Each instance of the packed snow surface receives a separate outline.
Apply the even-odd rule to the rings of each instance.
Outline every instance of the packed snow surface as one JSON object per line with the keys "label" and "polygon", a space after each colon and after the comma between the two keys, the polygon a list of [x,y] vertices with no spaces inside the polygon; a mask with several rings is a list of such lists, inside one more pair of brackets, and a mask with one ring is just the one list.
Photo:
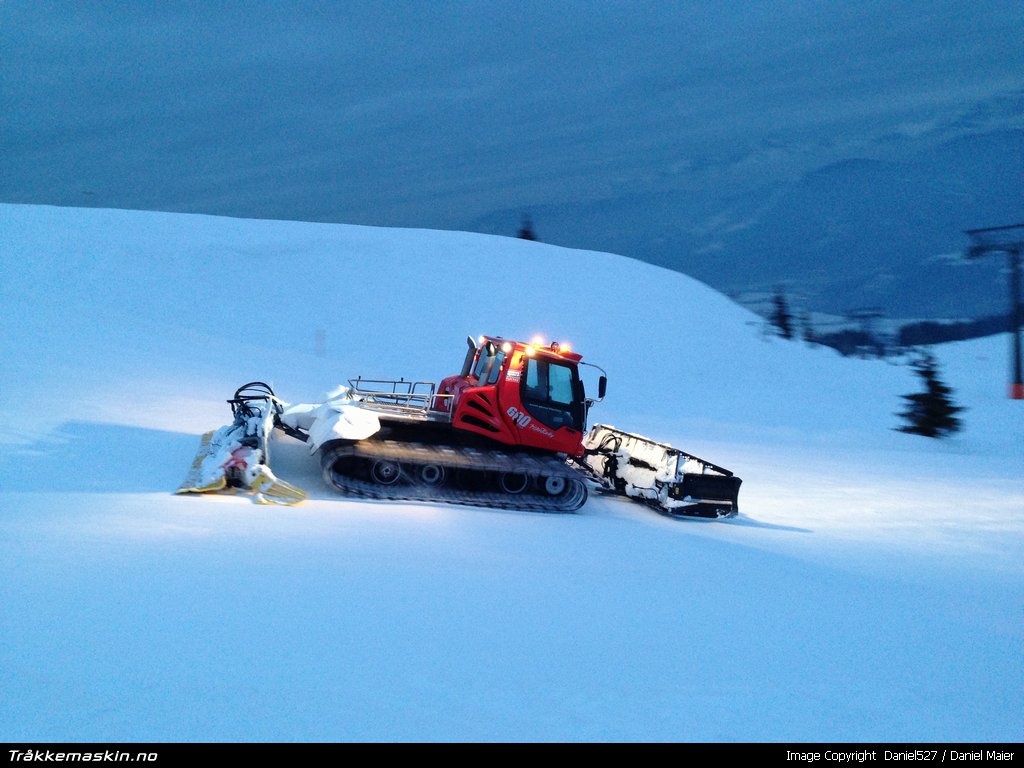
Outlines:
{"label": "packed snow surface", "polygon": [[[942,442],[897,432],[901,397],[921,386],[906,363],[842,358],[831,350],[769,336],[755,316],[691,278],[618,256],[482,235],[108,210],[0,205],[0,352],[2,359],[0,462],[0,741],[1017,741],[1024,713],[1024,404],[1007,399],[1009,335],[936,347],[941,375],[963,407],[964,431]],[[312,496],[297,507],[258,506],[245,496],[175,496],[205,432],[231,420],[226,400],[243,382],[266,380],[288,402],[316,403],[354,376],[435,380],[460,370],[467,333],[565,341],[609,373],[609,394],[590,416],[704,457],[742,477],[739,516],[729,521],[675,520],[630,500],[594,494],[577,514],[541,514],[428,504],[370,503],[333,496],[304,446],[282,435],[271,447],[274,472]]]}

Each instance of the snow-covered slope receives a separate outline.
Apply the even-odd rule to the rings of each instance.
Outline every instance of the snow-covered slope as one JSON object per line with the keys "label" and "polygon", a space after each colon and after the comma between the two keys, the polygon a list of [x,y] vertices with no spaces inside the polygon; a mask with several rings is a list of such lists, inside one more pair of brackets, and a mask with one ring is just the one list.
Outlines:
{"label": "snow-covered slope", "polygon": [[[61,740],[1016,740],[1024,710],[1022,651],[1024,407],[1006,399],[1006,336],[938,348],[943,376],[967,411],[965,432],[943,443],[894,432],[901,395],[919,386],[908,368],[765,337],[756,317],[692,278],[620,257],[482,235],[135,212],[1,205],[0,210],[0,351],[3,361],[0,450],[0,670],[6,702],[0,713],[0,739]],[[312,401],[355,375],[436,379],[458,369],[467,333],[562,339],[609,372],[609,394],[591,418],[665,440],[733,469],[743,480],[740,517],[728,522],[674,521],[624,500],[593,497],[578,514],[561,516],[343,500],[325,490],[302,446],[285,439],[275,449],[275,471],[311,491],[311,500],[296,508],[259,507],[243,497],[173,497],[203,431],[227,421],[226,397],[245,380],[267,379],[287,401]]]}

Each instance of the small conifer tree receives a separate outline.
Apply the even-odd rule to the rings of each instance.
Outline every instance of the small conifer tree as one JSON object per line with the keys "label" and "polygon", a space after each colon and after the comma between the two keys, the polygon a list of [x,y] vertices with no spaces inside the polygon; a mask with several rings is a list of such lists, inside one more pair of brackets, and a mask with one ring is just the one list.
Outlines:
{"label": "small conifer tree", "polygon": [[536,241],[538,240],[532,221],[529,215],[524,214],[521,220],[520,228],[517,234],[518,238],[527,240]]}
{"label": "small conifer tree", "polygon": [[811,316],[809,312],[805,310],[801,316],[801,325],[803,340],[809,343],[817,343],[817,335],[812,323]]}
{"label": "small conifer tree", "polygon": [[913,364],[915,372],[922,380],[924,387],[923,391],[902,396],[907,402],[905,410],[897,414],[904,419],[907,423],[897,428],[898,431],[935,438],[945,437],[960,430],[962,426],[961,419],[956,415],[965,409],[953,403],[951,388],[940,380],[936,358],[929,352],[924,352]]}
{"label": "small conifer tree", "polygon": [[793,329],[793,319],[784,295],[780,292],[777,292],[773,300],[773,309],[771,317],[771,322],[781,337],[787,339],[792,339],[794,334]]}

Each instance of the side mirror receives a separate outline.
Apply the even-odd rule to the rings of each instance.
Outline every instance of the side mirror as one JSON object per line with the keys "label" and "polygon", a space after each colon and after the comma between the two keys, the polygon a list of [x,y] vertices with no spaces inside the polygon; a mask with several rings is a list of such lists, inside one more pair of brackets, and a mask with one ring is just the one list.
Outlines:
{"label": "side mirror", "polygon": [[599,377],[598,386],[598,399],[603,400],[606,394],[607,386],[607,377],[603,375]]}

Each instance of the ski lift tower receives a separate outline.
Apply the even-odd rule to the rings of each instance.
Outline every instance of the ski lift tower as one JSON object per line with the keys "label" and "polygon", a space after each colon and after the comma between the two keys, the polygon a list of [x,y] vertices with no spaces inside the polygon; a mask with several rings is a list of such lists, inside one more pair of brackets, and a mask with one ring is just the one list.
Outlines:
{"label": "ski lift tower", "polygon": [[968,230],[964,232],[973,241],[964,254],[967,259],[981,258],[991,253],[1005,253],[1009,256],[1010,310],[1010,330],[1012,337],[1012,373],[1013,379],[1010,385],[1010,399],[1024,400],[1024,381],[1022,381],[1022,364],[1021,335],[1022,315],[1020,294],[1021,282],[1021,253],[1024,248],[1024,223],[1007,226]]}

